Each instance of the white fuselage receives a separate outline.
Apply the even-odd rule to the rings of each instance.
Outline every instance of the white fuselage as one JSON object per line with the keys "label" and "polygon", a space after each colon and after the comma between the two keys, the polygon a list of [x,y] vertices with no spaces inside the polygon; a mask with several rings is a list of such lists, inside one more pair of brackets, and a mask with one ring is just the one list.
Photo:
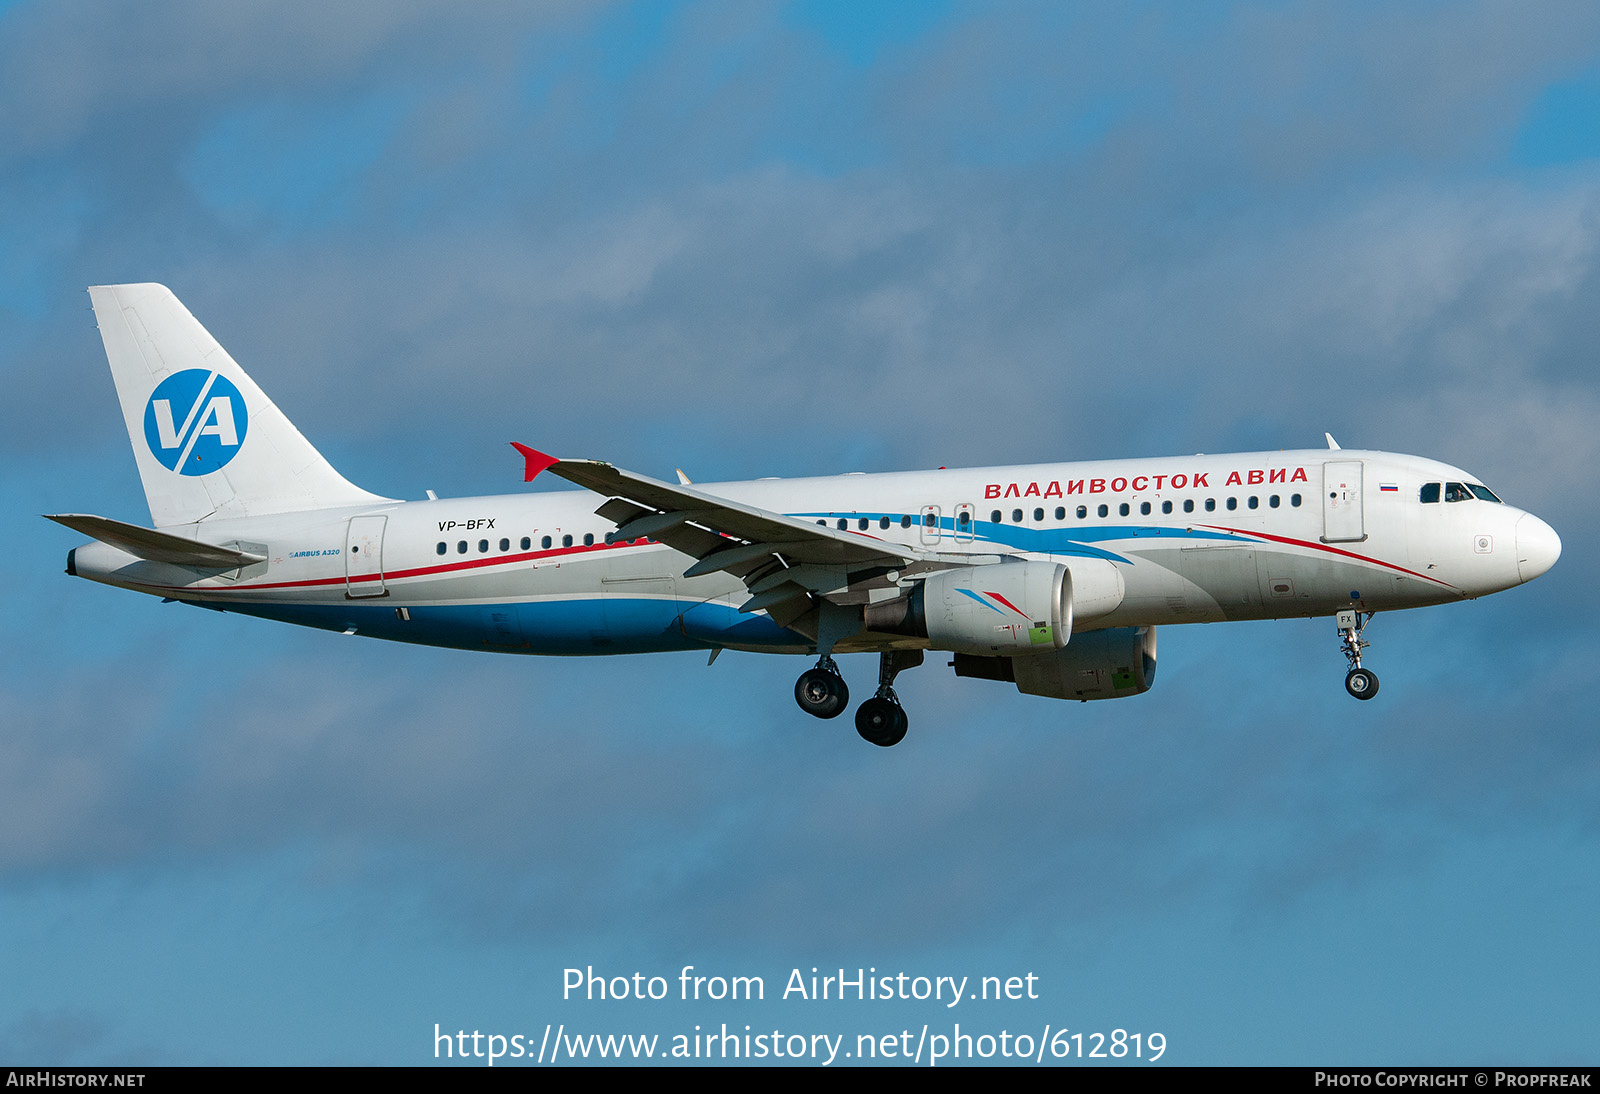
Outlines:
{"label": "white fuselage", "polygon": [[[1511,506],[1449,488],[1478,481],[1457,468],[1422,458],[1371,451],[1306,450],[705,484],[696,490],[857,534],[954,553],[1114,565],[1122,594],[1074,622],[1074,630],[1392,610],[1476,597],[1528,581],[1553,565],[1560,543],[1544,521]],[[79,576],[209,607],[394,640],[509,652],[573,655],[719,647],[801,653],[814,649],[815,639],[738,608],[750,597],[742,581],[724,572],[684,578],[694,560],[650,539],[608,544],[615,525],[594,513],[602,498],[587,490],[378,504],[206,522],[166,530],[268,558],[244,569],[212,573],[140,559],[98,541],[75,550],[70,566]],[[838,651],[883,648],[864,631],[839,643]],[[1440,485],[1439,501],[1423,501],[1430,483]]]}

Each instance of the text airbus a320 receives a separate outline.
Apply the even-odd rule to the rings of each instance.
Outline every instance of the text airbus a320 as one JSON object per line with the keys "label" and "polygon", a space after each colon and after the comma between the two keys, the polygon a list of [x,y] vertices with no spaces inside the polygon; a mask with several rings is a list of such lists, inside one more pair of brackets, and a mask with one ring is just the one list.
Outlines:
{"label": "text airbus a320", "polygon": [[705,484],[666,482],[590,460],[558,459],[519,443],[527,480],[548,472],[584,488],[567,492],[400,502],[361,490],[338,474],[166,287],[145,283],[91,288],[90,294],[148,501],[153,528],[77,513],[50,518],[94,539],[68,553],[68,574],[195,605],[376,638],[476,650],[555,655],[730,649],[816,657],[794,686],[799,707],[820,719],[838,716],[850,702],[835,654],[877,653],[877,688],[856,710],[859,735],[878,746],[898,743],[908,723],[893,683],[931,650],[950,654],[956,675],[1012,683],[1023,693],[1076,701],[1139,695],[1154,684],[1158,625],[1326,615],[1335,618],[1351,696],[1372,699],[1378,677],[1362,664],[1363,630],[1374,612],[1449,603],[1511,588],[1548,571],[1560,554],[1559,536],[1539,517],[1504,503],[1467,471],[1424,458],[1373,451],[1326,449]]}

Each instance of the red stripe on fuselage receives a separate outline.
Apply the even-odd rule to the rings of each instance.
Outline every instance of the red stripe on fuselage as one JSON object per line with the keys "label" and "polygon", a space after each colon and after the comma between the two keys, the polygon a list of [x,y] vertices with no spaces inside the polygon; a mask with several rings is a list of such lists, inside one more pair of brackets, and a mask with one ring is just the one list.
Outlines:
{"label": "red stripe on fuselage", "polygon": [[[224,586],[204,587],[205,592],[256,591],[273,589],[306,588],[373,582],[381,579],[388,581],[464,571],[498,565],[506,565],[560,556],[571,556],[642,545],[651,541],[622,541],[610,544],[575,545],[569,548],[554,548],[549,550],[483,557],[457,562],[346,578],[342,576],[295,581]],[[150,586],[155,588],[190,589],[194,586]]]}
{"label": "red stripe on fuselage", "polygon": [[1339,555],[1390,569],[1458,591],[1457,587],[1433,577],[1385,561],[1327,545],[1256,531],[1250,531],[1222,526],[1201,525],[1201,527],[1317,550]]}

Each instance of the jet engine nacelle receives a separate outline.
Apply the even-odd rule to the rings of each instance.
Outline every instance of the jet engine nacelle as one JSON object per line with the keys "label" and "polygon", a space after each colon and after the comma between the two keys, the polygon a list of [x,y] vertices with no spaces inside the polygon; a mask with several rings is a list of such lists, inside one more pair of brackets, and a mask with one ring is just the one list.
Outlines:
{"label": "jet engine nacelle", "polygon": [[1066,567],[1056,563],[1028,561],[952,569],[931,574],[923,584],[923,609],[929,643],[933,648],[958,652],[1010,656],[1065,647],[1071,635],[1073,612],[1071,577]]}
{"label": "jet engine nacelle", "polygon": [[1064,699],[1085,700],[1115,698],[1144,693],[1153,686],[1156,667],[1156,635],[1154,627],[1129,627],[1078,633],[1067,648],[1009,657],[955,655],[954,664],[956,675],[1012,681],[1022,693]]}
{"label": "jet engine nacelle", "polygon": [[1073,618],[1072,584],[1069,572],[1064,565],[1034,560],[973,567],[961,567],[933,573],[902,599],[866,607],[865,620],[868,629],[926,638],[931,648],[974,655],[1008,657],[1035,652],[1060,650],[1070,638]]}

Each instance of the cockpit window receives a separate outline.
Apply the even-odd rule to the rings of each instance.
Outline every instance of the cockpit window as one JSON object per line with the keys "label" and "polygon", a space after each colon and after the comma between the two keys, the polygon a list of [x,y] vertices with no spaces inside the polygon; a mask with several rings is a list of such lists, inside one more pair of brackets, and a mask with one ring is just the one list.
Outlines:
{"label": "cockpit window", "polygon": [[1470,483],[1466,485],[1478,499],[1494,503],[1503,504],[1500,499],[1496,496],[1487,488],[1478,484]]}
{"label": "cockpit window", "polygon": [[1472,500],[1473,496],[1464,484],[1455,482],[1447,482],[1445,486],[1445,502],[1458,502]]}
{"label": "cockpit window", "polygon": [[1438,503],[1440,500],[1440,495],[1441,483],[1434,482],[1425,484],[1420,488],[1420,502],[1425,503]]}

